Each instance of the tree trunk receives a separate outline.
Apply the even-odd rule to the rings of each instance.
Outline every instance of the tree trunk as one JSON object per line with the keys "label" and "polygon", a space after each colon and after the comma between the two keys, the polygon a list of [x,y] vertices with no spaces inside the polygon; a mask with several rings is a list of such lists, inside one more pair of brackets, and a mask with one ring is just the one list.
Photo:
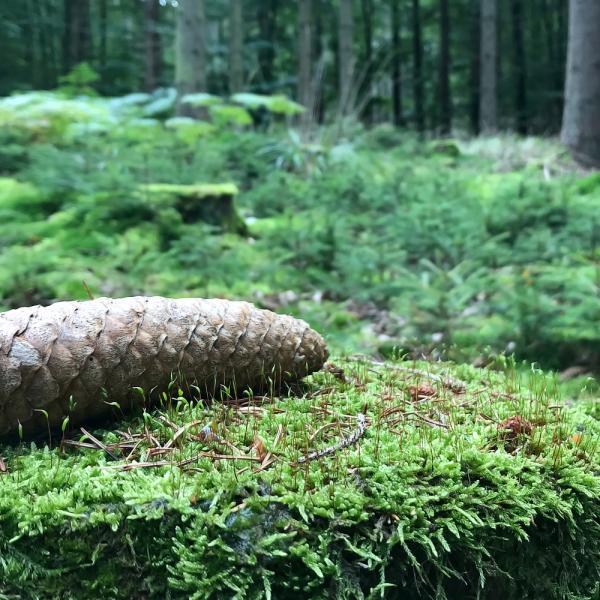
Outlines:
{"label": "tree trunk", "polygon": [[242,0],[230,0],[230,6],[231,10],[230,17],[231,28],[230,35],[230,74],[229,85],[230,93],[242,92],[244,85],[243,58],[243,13]]}
{"label": "tree trunk", "polygon": [[481,0],[481,17],[480,74],[480,122],[479,126],[481,134],[493,134],[497,129],[497,52],[498,48],[497,41],[497,33],[498,11],[497,0]]}
{"label": "tree trunk", "polygon": [[160,7],[159,0],[146,0],[144,6],[144,38],[145,62],[144,87],[146,91],[151,91],[157,88],[160,83],[162,68],[162,56],[161,37],[158,29],[160,14]]}
{"label": "tree trunk", "polygon": [[480,121],[480,47],[481,43],[480,22],[480,4],[479,0],[470,0],[469,5],[470,11],[469,15],[470,29],[469,42],[471,46],[470,55],[469,96],[469,114],[470,130],[474,135],[478,135],[480,131],[479,125]]}
{"label": "tree trunk", "polygon": [[[67,73],[70,69],[71,61],[71,40],[72,14],[72,0],[64,0],[63,9],[63,24],[62,47],[62,69],[63,73]],[[31,54],[31,46],[27,44],[26,49],[27,53]],[[29,65],[30,63],[30,59],[26,57]]]}
{"label": "tree trunk", "polygon": [[392,59],[392,93],[393,121],[395,125],[401,127],[405,124],[404,119],[402,101],[402,60],[403,56],[401,44],[401,25],[400,0],[391,0],[391,17]]}
{"label": "tree trunk", "polygon": [[64,0],[64,21],[63,44],[63,71],[67,72],[78,64],[89,59],[91,43],[90,26],[90,9],[89,0]]}
{"label": "tree trunk", "polygon": [[340,0],[339,13],[339,76],[340,112],[342,115],[347,114],[352,110],[352,92],[354,77],[355,60],[354,53],[354,27],[353,4],[353,0]]}
{"label": "tree trunk", "polygon": [[413,39],[413,83],[414,105],[414,114],[415,124],[418,132],[422,134],[425,130],[424,99],[424,86],[422,68],[422,42],[420,0],[412,0],[412,17]]}
{"label": "tree trunk", "polygon": [[262,43],[258,50],[258,58],[259,66],[262,78],[262,90],[269,93],[272,89],[274,78],[275,38],[278,0],[260,0],[258,3],[258,19],[261,41]]}
{"label": "tree trunk", "polygon": [[36,52],[36,34],[37,28],[35,20],[35,16],[33,6],[30,0],[23,0],[22,4],[24,8],[24,17],[22,30],[23,36],[25,62],[26,62],[29,77],[29,81],[33,89],[39,88],[39,67],[38,52]]}
{"label": "tree trunk", "polygon": [[50,42],[48,31],[49,17],[45,0],[38,0],[35,4],[34,26],[37,30],[38,54],[39,64],[41,68],[37,78],[38,84],[36,87],[44,88],[48,88],[52,87],[53,71],[53,66],[51,61]]}
{"label": "tree trunk", "polygon": [[316,0],[316,11],[313,6],[313,10],[315,29],[315,56],[317,57],[318,71],[313,77],[314,105],[314,116],[319,124],[323,124],[325,119],[324,77],[326,57],[325,52],[327,38],[323,32],[328,30],[330,22],[327,22],[330,13],[327,0]]}
{"label": "tree trunk", "polygon": [[203,92],[207,91],[205,36],[205,23],[204,0],[180,0],[178,12],[176,34],[176,69],[175,78],[178,95],[177,114],[181,116],[202,116],[203,111],[194,109],[188,105],[181,103],[181,97],[187,94],[197,92]]}
{"label": "tree trunk", "polygon": [[103,80],[105,75],[107,64],[107,27],[108,15],[107,0],[100,0],[99,21],[99,60],[100,74]]}
{"label": "tree trunk", "polygon": [[312,40],[313,36],[312,27],[312,0],[299,0],[299,61],[298,84],[298,97],[299,101],[306,109],[305,118],[309,118],[312,111],[312,75],[311,73],[313,49]]}
{"label": "tree trunk", "polygon": [[570,0],[568,50],[564,113],[561,139],[570,149],[575,159],[583,165],[591,167],[600,167],[600,2],[596,0]]}
{"label": "tree trunk", "polygon": [[451,132],[452,116],[450,78],[451,55],[450,52],[450,26],[449,7],[448,0],[440,0],[440,51],[439,90],[440,112],[440,134],[447,135]]}
{"label": "tree trunk", "polygon": [[515,93],[514,101],[515,105],[517,131],[523,135],[527,134],[527,122],[528,118],[527,111],[526,78],[526,70],[524,40],[524,21],[523,0],[511,0],[512,26],[513,66]]}
{"label": "tree trunk", "polygon": [[373,119],[372,77],[372,73],[375,66],[373,63],[373,14],[374,10],[372,0],[361,0],[363,24],[364,46],[364,73],[362,89],[361,90],[364,101],[361,97],[361,103],[364,107],[362,115],[366,123],[371,123]]}

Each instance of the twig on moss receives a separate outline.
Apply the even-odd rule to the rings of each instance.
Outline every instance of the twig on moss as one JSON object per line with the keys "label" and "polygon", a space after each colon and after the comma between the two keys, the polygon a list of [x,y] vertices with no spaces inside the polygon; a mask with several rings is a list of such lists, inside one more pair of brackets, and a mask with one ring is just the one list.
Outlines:
{"label": "twig on moss", "polygon": [[366,430],[366,419],[364,413],[359,413],[357,416],[357,426],[354,432],[350,436],[341,439],[338,443],[320,450],[312,452],[298,459],[298,463],[301,464],[309,462],[313,460],[319,459],[332,454],[340,450],[355,444],[364,434]]}

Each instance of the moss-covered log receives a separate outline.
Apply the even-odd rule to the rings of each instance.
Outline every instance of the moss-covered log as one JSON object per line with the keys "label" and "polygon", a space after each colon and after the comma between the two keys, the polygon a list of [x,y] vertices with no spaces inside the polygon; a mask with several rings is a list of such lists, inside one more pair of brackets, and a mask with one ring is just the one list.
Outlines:
{"label": "moss-covered log", "polygon": [[[0,596],[26,598],[95,598],[294,599],[364,598],[478,600],[596,600],[600,578],[600,466],[598,454],[599,422],[581,408],[560,408],[550,378],[530,372],[523,381],[511,367],[504,373],[441,365],[353,362],[312,376],[303,398],[266,396],[208,408],[182,400],[117,426],[115,431],[93,431],[94,438],[65,440],[60,449],[0,447]],[[358,415],[364,415],[366,429],[362,432]],[[334,453],[317,452],[334,446]]]}

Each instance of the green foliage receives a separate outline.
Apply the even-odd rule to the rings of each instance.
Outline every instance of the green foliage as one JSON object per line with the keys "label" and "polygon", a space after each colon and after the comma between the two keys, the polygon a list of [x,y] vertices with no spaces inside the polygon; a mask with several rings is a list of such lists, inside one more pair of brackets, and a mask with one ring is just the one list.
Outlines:
{"label": "green foliage", "polygon": [[196,93],[184,95],[181,99],[182,104],[188,104],[194,107],[206,107],[221,104],[222,100],[217,96],[211,94],[205,93]]}
{"label": "green foliage", "polygon": [[[578,363],[595,367],[599,355],[598,222],[593,217],[600,208],[600,196],[593,176],[579,181],[568,175],[547,177],[555,146],[502,138],[450,144],[460,150],[449,155],[437,146],[385,127],[353,130],[353,140],[333,143],[335,132],[325,127],[312,141],[275,125],[266,133],[249,128],[246,108],[201,96],[196,100],[208,103],[209,122],[177,116],[161,120],[142,117],[149,105],[172,96],[165,90],[113,99],[69,99],[41,91],[0,99],[0,119],[10,133],[15,157],[12,178],[0,181],[2,307],[88,295],[82,280],[97,294],[220,295],[245,298],[313,317],[315,325],[329,333],[334,347],[346,351],[396,347],[412,353],[486,362],[504,351],[558,370]],[[138,194],[142,186],[183,185],[229,181],[240,191],[235,201],[251,232],[251,237],[213,239],[219,230],[183,220],[174,203]],[[353,314],[355,318],[346,329],[336,326],[331,314]],[[11,186],[34,193],[35,198],[22,197]],[[247,227],[239,221],[229,231],[245,231]],[[279,300],[293,289],[293,300]]]}
{"label": "green foliage", "polygon": [[[433,371],[432,364],[393,363],[384,368],[354,361],[345,365],[347,383],[324,374],[313,377],[302,397],[265,398],[247,406],[195,405],[174,393],[158,412],[146,413],[115,429],[131,433],[93,431],[118,457],[113,460],[83,436],[81,445],[0,447],[8,471],[0,474],[0,591],[7,596],[58,598],[184,597],[189,598],[363,598],[370,597],[411,598],[592,598],[598,584],[600,557],[598,422],[576,409],[555,410],[554,381],[536,371],[522,380],[510,365],[501,373],[437,364],[434,371],[464,379],[468,389],[462,394],[409,371],[414,366]],[[358,412],[366,415],[368,427],[359,443],[302,466],[297,461],[310,450],[326,448],[352,431]],[[536,426],[531,434],[508,438],[499,422],[518,414]],[[172,451],[156,455],[156,444],[171,446]],[[414,397],[414,388],[428,390],[424,399]]]}
{"label": "green foliage", "polygon": [[97,83],[100,77],[98,73],[93,69],[89,63],[84,62],[77,65],[68,73],[59,78],[59,91],[63,94],[69,97],[82,96],[95,96],[97,93],[93,86]]}
{"label": "green foliage", "polygon": [[239,93],[233,95],[230,99],[234,102],[250,109],[265,109],[274,114],[289,116],[300,114],[304,112],[305,108],[283,95],[264,95],[252,93]]}

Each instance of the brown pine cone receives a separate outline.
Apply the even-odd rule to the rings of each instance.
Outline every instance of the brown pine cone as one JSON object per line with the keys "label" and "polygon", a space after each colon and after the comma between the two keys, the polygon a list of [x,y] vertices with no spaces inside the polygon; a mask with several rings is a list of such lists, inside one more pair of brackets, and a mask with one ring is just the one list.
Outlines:
{"label": "brown pine cone", "polygon": [[324,340],[303,321],[257,308],[248,303],[213,299],[169,299],[158,297],[134,297],[119,299],[102,299],[80,302],[60,302],[47,307],[36,306],[0,313],[0,435],[17,431],[20,422],[27,433],[35,433],[59,426],[68,414],[71,424],[83,423],[97,417],[115,413],[110,403],[117,402],[124,411],[142,399],[131,388],[143,388],[150,403],[166,390],[173,379],[186,391],[199,389],[203,396],[218,393],[221,385],[228,386],[232,395],[248,388],[255,390],[298,380],[322,367],[328,355]]}

